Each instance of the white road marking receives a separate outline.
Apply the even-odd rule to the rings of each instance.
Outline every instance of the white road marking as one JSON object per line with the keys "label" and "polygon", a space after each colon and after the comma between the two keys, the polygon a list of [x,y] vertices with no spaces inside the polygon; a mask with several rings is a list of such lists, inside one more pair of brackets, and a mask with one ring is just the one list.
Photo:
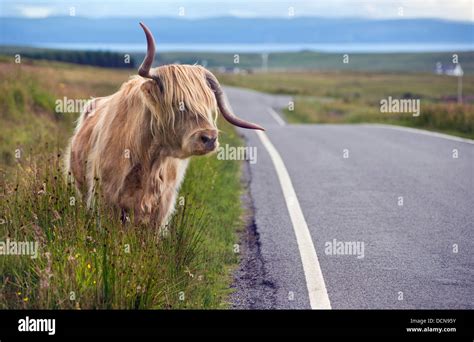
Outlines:
{"label": "white road marking", "polygon": [[279,114],[275,112],[276,111],[272,109],[274,108],[268,107],[268,111],[277,122],[280,126],[285,126],[286,122],[281,118]]}
{"label": "white road marking", "polygon": [[280,155],[267,136],[263,131],[255,131],[268,152],[272,160],[277,173],[292,223],[296,237],[304,272],[310,303],[311,309],[331,309],[331,306],[316,251],[306,222],[288,172]]}
{"label": "white road marking", "polygon": [[399,126],[382,124],[361,124],[364,126],[368,126],[392,129],[402,131],[419,134],[450,140],[458,142],[461,142],[470,144],[474,144],[474,140],[449,135],[441,133],[435,132],[419,129],[408,127]]}

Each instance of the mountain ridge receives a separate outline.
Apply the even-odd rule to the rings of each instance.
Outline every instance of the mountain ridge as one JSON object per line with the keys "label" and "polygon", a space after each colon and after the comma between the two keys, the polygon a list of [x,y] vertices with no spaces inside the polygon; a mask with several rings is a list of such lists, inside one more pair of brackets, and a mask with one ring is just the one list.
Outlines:
{"label": "mountain ridge", "polygon": [[165,17],[143,18],[120,17],[106,18],[63,17],[34,18],[36,19],[3,17],[0,24],[0,45],[30,45],[38,42],[45,43],[102,43],[106,41],[112,43],[143,43],[143,34],[138,24],[140,20],[146,23],[160,42],[165,43],[236,43],[240,44],[277,43],[400,43],[469,43],[474,41],[474,25],[470,22],[451,21],[442,19],[382,19],[305,17],[283,18],[250,18],[228,17],[198,18],[181,18]]}

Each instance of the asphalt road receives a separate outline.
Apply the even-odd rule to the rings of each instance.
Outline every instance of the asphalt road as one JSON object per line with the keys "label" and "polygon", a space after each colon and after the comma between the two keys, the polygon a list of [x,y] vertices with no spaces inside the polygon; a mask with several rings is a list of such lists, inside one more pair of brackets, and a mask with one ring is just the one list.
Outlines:
{"label": "asphalt road", "polygon": [[[474,308],[474,144],[398,129],[373,125],[281,125],[268,108],[280,109],[288,104],[289,98],[262,94],[257,92],[235,88],[226,88],[228,99],[235,113],[240,117],[259,123],[267,129],[266,134],[280,155],[288,171],[313,241],[332,309],[441,309]],[[249,192],[254,213],[254,224],[248,234],[253,234],[244,250],[242,267],[236,274],[236,292],[232,299],[235,308],[310,308],[306,279],[295,234],[274,164],[255,131],[239,130],[247,141],[247,145],[257,149],[257,163],[248,165]],[[338,243],[354,242],[364,246],[364,252],[346,249],[344,255],[329,254],[327,247]],[[458,150],[458,158],[453,158],[453,149]]]}

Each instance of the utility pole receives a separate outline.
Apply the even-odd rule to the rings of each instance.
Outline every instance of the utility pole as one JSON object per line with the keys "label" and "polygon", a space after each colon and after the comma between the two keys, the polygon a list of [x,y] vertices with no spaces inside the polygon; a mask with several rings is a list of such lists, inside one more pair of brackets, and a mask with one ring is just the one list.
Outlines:
{"label": "utility pole", "polygon": [[453,72],[453,76],[456,76],[458,79],[458,85],[457,100],[458,104],[462,104],[462,89],[463,75],[464,73],[462,68],[460,64],[458,63],[454,69]]}
{"label": "utility pole", "polygon": [[458,104],[462,104],[462,85],[463,79],[462,81],[463,75],[459,75],[458,78]]}

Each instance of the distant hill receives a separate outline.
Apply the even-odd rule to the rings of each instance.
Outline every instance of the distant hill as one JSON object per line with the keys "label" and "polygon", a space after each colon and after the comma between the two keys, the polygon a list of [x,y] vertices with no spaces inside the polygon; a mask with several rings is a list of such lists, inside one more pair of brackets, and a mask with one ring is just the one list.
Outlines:
{"label": "distant hill", "polygon": [[[473,43],[474,27],[472,23],[448,21],[433,19],[370,20],[366,19],[300,17],[294,18],[245,18],[225,17],[202,19],[182,19],[161,17],[144,20],[161,43],[240,43],[279,43],[283,44],[298,43]],[[96,19],[76,17],[51,17],[43,19],[0,18],[0,45],[31,45],[36,43],[143,43],[143,34],[138,24],[141,18],[106,18]]]}

